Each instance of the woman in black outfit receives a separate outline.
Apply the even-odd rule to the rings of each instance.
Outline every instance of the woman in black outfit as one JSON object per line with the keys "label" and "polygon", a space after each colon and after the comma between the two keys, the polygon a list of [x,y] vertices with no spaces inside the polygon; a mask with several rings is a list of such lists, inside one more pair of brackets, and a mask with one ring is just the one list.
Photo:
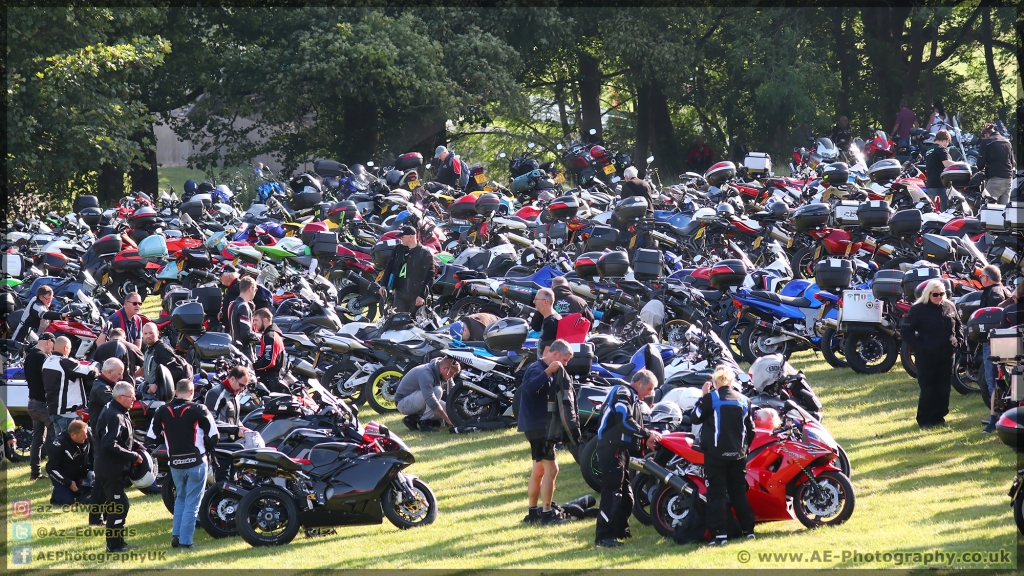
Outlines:
{"label": "woman in black outfit", "polygon": [[916,356],[920,394],[916,420],[921,428],[945,425],[944,417],[949,413],[950,384],[954,359],[957,351],[966,348],[963,329],[959,314],[954,303],[946,297],[946,286],[941,280],[932,280],[926,286],[921,296],[911,308],[901,331],[902,336]]}

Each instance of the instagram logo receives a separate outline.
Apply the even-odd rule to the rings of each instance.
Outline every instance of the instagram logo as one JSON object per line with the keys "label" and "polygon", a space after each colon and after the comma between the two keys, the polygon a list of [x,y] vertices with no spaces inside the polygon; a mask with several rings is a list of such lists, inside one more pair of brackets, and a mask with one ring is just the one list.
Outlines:
{"label": "instagram logo", "polygon": [[11,502],[12,514],[13,518],[22,518],[26,519],[31,517],[32,513],[32,508],[31,501],[27,499],[17,500]]}

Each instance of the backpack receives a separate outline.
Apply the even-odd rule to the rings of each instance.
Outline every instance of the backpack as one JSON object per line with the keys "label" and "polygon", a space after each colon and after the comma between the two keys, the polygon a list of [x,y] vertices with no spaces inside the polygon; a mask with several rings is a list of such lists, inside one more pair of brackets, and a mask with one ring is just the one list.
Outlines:
{"label": "backpack", "polygon": [[456,158],[454,162],[458,162],[458,168],[460,169],[459,176],[459,181],[460,187],[465,188],[467,187],[469,183],[470,171],[468,165],[460,159]]}
{"label": "backpack", "polygon": [[576,392],[571,380],[563,368],[555,374],[548,392],[548,403],[551,413],[546,438],[548,442],[555,443],[562,442],[573,447],[579,445],[581,434],[577,405]]}
{"label": "backpack", "polygon": [[558,322],[558,327],[556,333],[556,339],[561,339],[570,344],[581,344],[585,342],[591,326],[591,322],[585,318],[579,313],[572,313],[561,318]]}

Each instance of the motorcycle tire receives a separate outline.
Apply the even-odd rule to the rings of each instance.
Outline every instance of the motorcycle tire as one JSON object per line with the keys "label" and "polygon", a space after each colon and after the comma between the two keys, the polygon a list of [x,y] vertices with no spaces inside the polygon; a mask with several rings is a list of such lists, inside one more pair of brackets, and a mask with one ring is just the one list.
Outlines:
{"label": "motorcycle tire", "polygon": [[403,530],[431,524],[437,517],[437,504],[435,495],[426,483],[415,477],[412,481],[414,494],[417,501],[407,505],[400,500],[403,492],[392,486],[383,493],[381,500],[382,508],[385,515],[392,524]]}
{"label": "motorcycle tire", "polygon": [[[298,517],[299,511],[293,497],[285,490],[274,485],[263,485],[254,489],[244,496],[239,503],[236,514],[236,527],[240,536],[253,547],[285,545],[292,541],[301,529]],[[270,514],[276,515],[274,523],[261,525],[261,518]],[[278,527],[283,522],[283,528]]]}
{"label": "motorcycle tire", "polygon": [[662,337],[662,341],[678,349],[685,344],[688,344],[685,338],[685,334],[692,324],[682,319],[674,319],[666,322]]}
{"label": "motorcycle tire", "polygon": [[597,446],[598,438],[595,436],[580,449],[579,454],[579,461],[582,475],[586,483],[594,490],[600,491],[602,487],[601,472],[597,452]]}
{"label": "motorcycle tire", "polygon": [[651,502],[660,485],[659,481],[650,475],[642,473],[637,473],[631,481],[631,488],[633,493],[634,501],[632,514],[634,518],[642,524],[647,525],[652,525],[652,518],[650,510]]}
{"label": "motorcycle tire", "polygon": [[793,501],[793,511],[799,521],[807,528],[815,528],[821,526],[832,526],[842,524],[852,516],[856,500],[854,489],[849,479],[839,471],[827,470],[816,476],[815,481],[823,494],[818,494],[818,492],[809,480],[797,486]]}
{"label": "motorcycle tire", "polygon": [[[476,422],[492,419],[498,415],[499,407],[499,399],[490,399],[477,391],[465,386],[460,382],[450,390],[446,404],[446,410],[454,425],[459,427]],[[486,404],[481,402],[490,400]]]}
{"label": "motorcycle tire", "polygon": [[848,455],[842,446],[838,446],[838,452],[836,464],[847,478],[852,478],[852,467]]}
{"label": "motorcycle tire", "polygon": [[5,449],[5,459],[15,463],[26,462],[30,460],[30,451],[33,435],[31,428],[17,424],[13,434],[17,442],[17,447],[13,450]]}
{"label": "motorcycle tire", "polygon": [[797,250],[791,257],[790,262],[794,279],[812,279],[814,276],[814,268],[816,263],[814,257],[815,246],[808,246]]}
{"label": "motorcycle tire", "polygon": [[847,334],[844,343],[844,353],[849,367],[858,374],[879,374],[887,372],[894,366],[898,358],[899,349],[894,337],[886,333],[877,331],[867,334]]}
{"label": "motorcycle tire", "polygon": [[207,487],[198,510],[198,518],[201,526],[212,538],[216,539],[237,536],[238,532],[235,521],[235,512],[238,507],[239,501],[232,495],[225,496],[220,489],[224,482],[218,482],[217,484]]}
{"label": "motorcycle tire", "polygon": [[739,338],[749,323],[743,323],[738,320],[732,320],[719,329],[718,334],[722,341],[727,344],[734,359],[744,360],[744,355],[742,349],[739,344]]}
{"label": "motorcycle tire", "polygon": [[176,496],[176,488],[172,478],[167,478],[162,484],[161,495],[164,506],[173,516]]}
{"label": "motorcycle tire", "polygon": [[900,357],[901,364],[904,369],[911,378],[917,378],[916,359],[915,354],[909,349],[909,345],[904,341],[901,346]]}
{"label": "motorcycle tire", "polygon": [[987,395],[987,385],[979,382],[981,371],[980,361],[978,367],[974,367],[968,366],[964,354],[958,353],[955,358],[951,383],[952,388],[962,395],[977,394],[982,393],[982,388],[986,388],[985,392]]}
{"label": "motorcycle tire", "polygon": [[1016,499],[1012,504],[1014,513],[1015,522],[1019,532],[1024,536],[1024,493],[1019,492]]}
{"label": "motorcycle tire", "polygon": [[752,363],[762,356],[772,354],[781,353],[787,361],[793,352],[793,343],[787,340],[775,345],[760,344],[761,339],[773,336],[770,332],[762,328],[755,323],[751,323],[743,330],[738,342],[744,358],[748,363]]}
{"label": "motorcycle tire", "polygon": [[134,291],[138,293],[144,302],[148,296],[150,288],[145,284],[134,278],[123,274],[117,274],[110,277],[111,284],[115,287],[113,291],[122,301],[127,294]]}
{"label": "motorcycle tire", "polygon": [[823,357],[829,365],[835,368],[847,368],[848,364],[845,359],[843,348],[844,339],[836,337],[834,329],[829,328],[822,334],[820,348]]}
{"label": "motorcycle tire", "polygon": [[682,494],[670,486],[659,483],[659,488],[655,491],[651,500],[650,509],[651,523],[660,535],[667,538],[672,538],[677,531],[687,532],[691,527],[691,523],[695,521],[704,521],[704,518],[694,518],[693,510],[694,499],[699,498],[697,490],[693,485],[693,492],[689,495]]}
{"label": "motorcycle tire", "polygon": [[356,285],[349,285],[339,291],[338,296],[338,304],[335,308],[344,323],[354,322],[361,316],[363,321],[367,321],[371,320],[377,307],[376,303],[358,308],[354,307],[355,302],[360,296],[360,288]]}
{"label": "motorcycle tire", "polygon": [[354,363],[349,360],[343,360],[332,365],[325,371],[322,382],[325,387],[338,395],[338,398],[343,398],[357,406],[360,406],[366,402],[366,398],[363,393],[365,388],[365,384],[357,386],[351,390],[343,390],[341,386],[357,369]]}
{"label": "motorcycle tire", "polygon": [[452,306],[449,312],[448,318],[452,320],[472,314],[481,312],[493,314],[500,317],[504,316],[501,310],[501,305],[486,298],[474,296],[467,296],[456,301]]}
{"label": "motorcycle tire", "polygon": [[394,400],[394,393],[397,389],[398,384],[405,374],[398,366],[388,365],[379,369],[371,375],[365,384],[362,394],[373,409],[380,414],[385,414],[397,411],[397,404]]}

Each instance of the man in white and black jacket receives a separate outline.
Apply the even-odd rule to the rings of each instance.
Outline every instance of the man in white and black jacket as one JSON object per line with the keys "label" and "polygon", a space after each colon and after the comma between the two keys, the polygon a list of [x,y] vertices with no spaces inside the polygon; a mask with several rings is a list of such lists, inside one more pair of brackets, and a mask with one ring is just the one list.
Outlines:
{"label": "man in white and black jacket", "polygon": [[57,338],[54,344],[53,353],[44,362],[42,372],[43,384],[46,395],[47,410],[53,424],[55,435],[60,435],[65,431],[70,423],[79,418],[75,410],[87,407],[86,383],[91,383],[99,373],[90,365],[84,365],[72,358],[68,358],[71,346],[70,340],[63,336]]}
{"label": "man in white and black jacket", "polygon": [[59,312],[50,309],[54,296],[52,288],[48,285],[43,285],[38,288],[34,297],[30,299],[26,306],[25,311],[12,339],[24,343],[30,331],[41,334],[53,320],[59,320],[66,317]]}
{"label": "man in white and black jacket", "polygon": [[748,399],[733,385],[735,377],[733,369],[726,366],[718,366],[712,376],[712,381],[705,383],[703,390],[704,394],[695,407],[690,421],[695,424],[701,423],[700,442],[705,459],[705,472],[707,483],[707,528],[714,538],[710,544],[724,545],[728,538],[726,496],[734,509],[742,531],[746,538],[753,538],[755,517],[746,496],[747,486],[745,471],[747,453],[755,433],[751,406]]}
{"label": "man in white and black jacket", "polygon": [[125,521],[129,510],[129,503],[125,490],[127,473],[131,465],[143,462],[140,451],[145,449],[134,437],[134,431],[129,411],[135,399],[135,387],[126,382],[120,382],[112,389],[112,399],[103,410],[96,428],[99,439],[99,445],[95,458],[96,477],[104,493],[104,506],[103,510],[106,521],[106,550],[110,553],[124,552],[130,549],[124,540]]}
{"label": "man in white and black jacket", "polygon": [[175,386],[175,398],[169,403],[157,409],[147,436],[154,438],[162,437],[167,448],[169,464],[176,492],[174,508],[171,547],[192,548],[196,518],[205,487],[207,474],[207,455],[212,455],[219,438],[218,428],[208,408],[204,405],[192,401],[194,394],[194,385],[190,379],[179,379]]}

